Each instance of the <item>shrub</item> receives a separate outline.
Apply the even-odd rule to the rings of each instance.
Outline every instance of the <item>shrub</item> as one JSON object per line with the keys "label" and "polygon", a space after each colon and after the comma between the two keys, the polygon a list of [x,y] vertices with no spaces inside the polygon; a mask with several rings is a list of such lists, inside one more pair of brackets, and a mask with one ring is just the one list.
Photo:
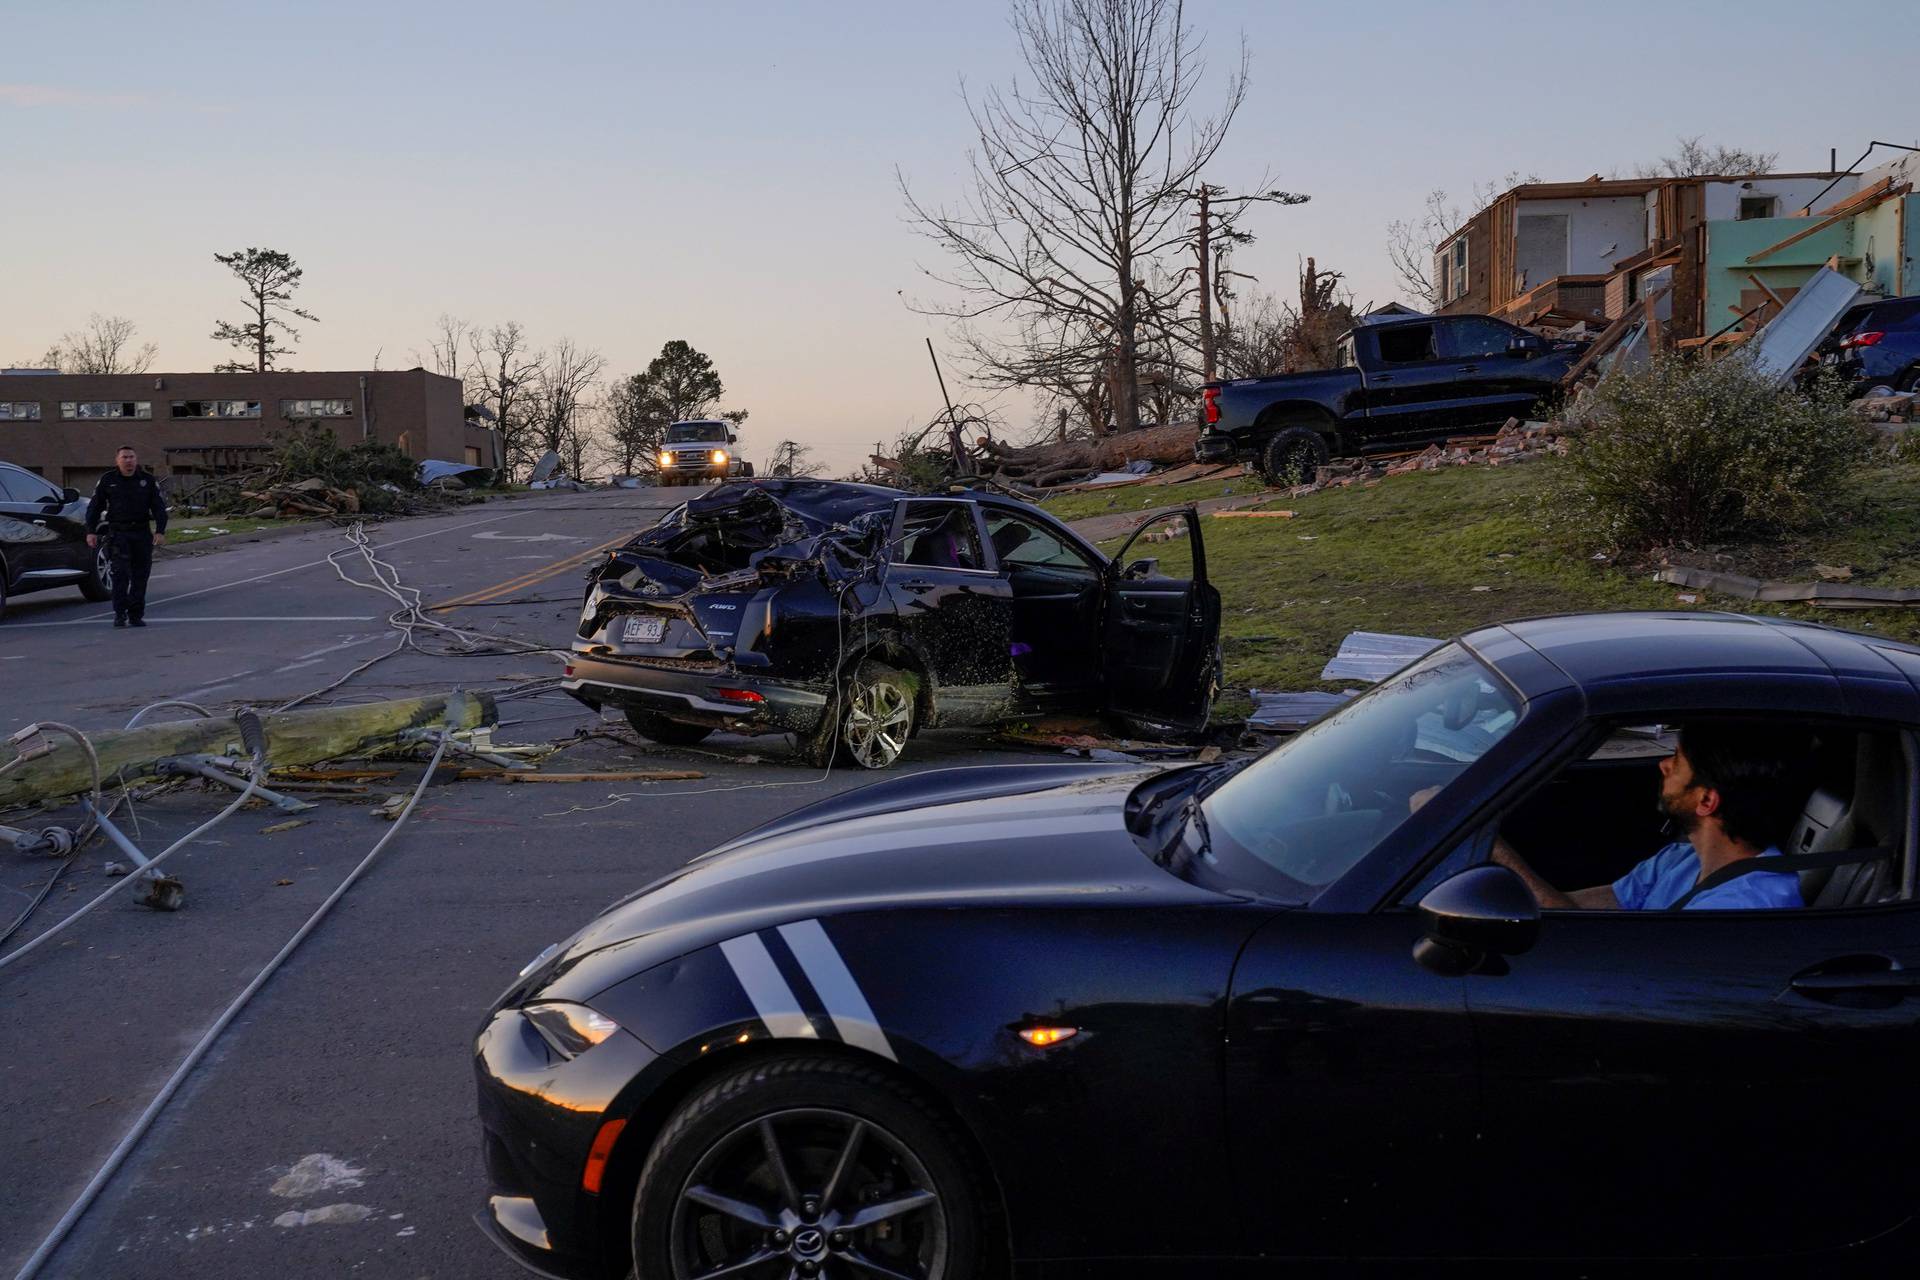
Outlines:
{"label": "shrub", "polygon": [[269,465],[278,480],[295,481],[317,477],[334,489],[364,489],[389,483],[406,489],[415,483],[417,464],[396,445],[369,440],[343,447],[332,430],[314,423],[302,423],[275,435]]}
{"label": "shrub", "polygon": [[1867,454],[1869,434],[1849,408],[1842,387],[1824,380],[1805,390],[1777,391],[1738,356],[1714,361],[1662,357],[1643,370],[1610,374],[1574,407],[1566,459],[1559,473],[1562,514],[1621,553],[1639,553],[1653,548],[1731,542],[1787,532],[1814,523],[1829,509],[1849,473]]}

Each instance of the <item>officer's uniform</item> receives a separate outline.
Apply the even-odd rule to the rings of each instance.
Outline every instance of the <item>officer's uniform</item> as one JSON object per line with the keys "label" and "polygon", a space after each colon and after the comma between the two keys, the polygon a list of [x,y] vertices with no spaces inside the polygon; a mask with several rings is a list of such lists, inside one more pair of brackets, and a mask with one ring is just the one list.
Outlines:
{"label": "officer's uniform", "polygon": [[115,469],[103,475],[89,504],[86,519],[87,531],[107,540],[112,568],[112,593],[116,621],[123,619],[142,626],[146,589],[152,563],[154,533],[165,533],[168,519],[167,509],[155,479],[143,470],[128,476]]}

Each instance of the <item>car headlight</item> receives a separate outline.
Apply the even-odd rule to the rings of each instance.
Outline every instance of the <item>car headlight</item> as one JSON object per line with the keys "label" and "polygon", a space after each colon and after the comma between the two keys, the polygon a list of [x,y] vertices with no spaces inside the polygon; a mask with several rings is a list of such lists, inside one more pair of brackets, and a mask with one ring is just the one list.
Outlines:
{"label": "car headlight", "polygon": [[673,454],[663,449],[658,456],[658,464],[663,467],[672,465],[673,461]]}
{"label": "car headlight", "polygon": [[714,450],[711,454],[711,461],[716,464],[723,464],[727,462],[728,456],[724,450]]}
{"label": "car headlight", "polygon": [[602,1042],[620,1029],[615,1021],[598,1012],[581,1005],[563,1002],[548,1002],[526,1006],[520,1011],[555,1052],[570,1060]]}

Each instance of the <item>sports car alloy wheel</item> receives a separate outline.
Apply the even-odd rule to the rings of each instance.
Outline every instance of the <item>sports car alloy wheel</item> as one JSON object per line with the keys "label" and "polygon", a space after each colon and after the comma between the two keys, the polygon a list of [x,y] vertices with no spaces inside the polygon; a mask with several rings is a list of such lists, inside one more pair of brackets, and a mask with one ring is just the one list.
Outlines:
{"label": "sports car alloy wheel", "polygon": [[843,724],[843,739],[849,754],[857,764],[870,770],[889,767],[902,753],[911,730],[913,711],[913,696],[897,672],[876,663],[863,663],[847,693],[848,705]]}
{"label": "sports car alloy wheel", "polygon": [[892,1277],[896,1280],[939,1280],[946,1275],[949,1225],[946,1210],[924,1165],[902,1141],[873,1121],[833,1108],[799,1108],[774,1112],[737,1127],[714,1143],[699,1160],[680,1192],[671,1233],[673,1274],[677,1280],[730,1276],[822,1278]]}

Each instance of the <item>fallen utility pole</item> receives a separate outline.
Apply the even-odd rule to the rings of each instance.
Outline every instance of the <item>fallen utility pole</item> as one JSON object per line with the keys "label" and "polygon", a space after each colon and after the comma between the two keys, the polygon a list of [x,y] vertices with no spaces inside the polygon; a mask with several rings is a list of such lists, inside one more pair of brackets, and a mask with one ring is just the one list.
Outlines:
{"label": "fallen utility pole", "polygon": [[[303,709],[262,717],[271,759],[277,765],[299,766],[352,757],[372,747],[391,744],[412,729],[442,727],[455,731],[496,724],[499,711],[490,695],[455,691],[449,693],[374,703]],[[162,775],[162,762],[183,757],[244,755],[239,727],[231,717],[159,723],[89,735],[99,759],[101,779],[129,781]],[[17,756],[0,757],[0,809],[81,795],[92,790],[93,776],[86,756],[76,744],[31,740],[16,747]]]}

